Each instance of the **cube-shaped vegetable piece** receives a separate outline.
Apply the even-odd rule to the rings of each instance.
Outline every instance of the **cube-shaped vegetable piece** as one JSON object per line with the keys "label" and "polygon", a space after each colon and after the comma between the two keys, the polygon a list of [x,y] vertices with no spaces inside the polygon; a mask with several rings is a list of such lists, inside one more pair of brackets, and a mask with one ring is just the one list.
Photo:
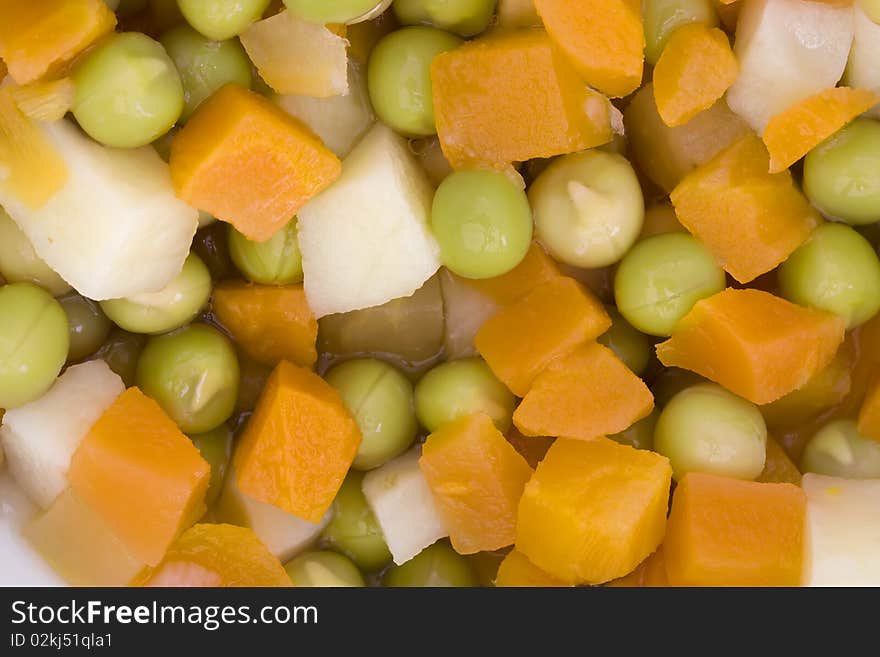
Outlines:
{"label": "cube-shaped vegetable piece", "polygon": [[439,248],[429,228],[431,205],[433,192],[424,172],[412,154],[406,140],[382,124],[376,124],[345,159],[341,177],[328,189],[305,206],[298,214],[299,245],[302,254],[306,293],[312,310],[317,317],[375,306],[413,294],[440,267]]}
{"label": "cube-shaped vegetable piece", "polygon": [[611,320],[601,303],[574,279],[560,276],[536,287],[530,292],[502,310],[485,322],[476,335],[475,345],[497,377],[519,396],[525,396],[535,378],[552,360],[572,351],[577,345],[602,335],[611,325]]}
{"label": "cube-shaped vegetable piece", "polygon": [[672,468],[666,458],[651,451],[639,450],[604,439],[591,441],[560,439],[553,444],[526,487],[519,507],[516,546],[535,566],[567,584],[600,584],[628,574],[659,546],[664,534]]}
{"label": "cube-shaped vegetable piece", "polygon": [[101,36],[113,31],[116,24],[116,16],[102,0],[5,0],[2,4],[2,20],[0,24],[0,56],[5,62],[11,76],[18,84],[27,84],[47,75],[56,73]]}
{"label": "cube-shaped vegetable piece", "polygon": [[627,575],[611,582],[608,586],[615,587],[668,587],[669,583],[665,566],[665,560],[663,554],[663,547],[662,545],[638,566],[634,571]]}
{"label": "cube-shaped vegetable piece", "polygon": [[880,373],[877,373],[871,382],[859,412],[858,421],[858,429],[860,433],[875,440],[880,441]]}
{"label": "cube-shaped vegetable piece", "polygon": [[73,455],[68,476],[74,492],[104,520],[110,530],[118,536],[133,557],[151,566],[156,566],[180,532],[198,519],[205,511],[204,498],[210,478],[210,467],[190,440],[178,428],[155,401],[147,397],[137,388],[130,388],[117,398],[92,427]]}
{"label": "cube-shaped vegetable piece", "polygon": [[510,271],[502,275],[486,279],[464,279],[466,283],[502,306],[511,304],[539,285],[559,277],[560,273],[558,266],[539,243],[533,242],[522,261]]}
{"label": "cube-shaped vegetable piece", "polygon": [[189,529],[173,544],[162,562],[147,582],[146,586],[171,587],[288,587],[293,585],[278,558],[272,555],[251,529],[225,524],[197,524]]}
{"label": "cube-shaped vegetable piece", "polygon": [[347,41],[323,25],[308,22],[296,17],[286,10],[252,24],[240,35],[241,42],[265,82],[276,91],[283,94],[300,94],[321,98],[348,94],[347,71]]}
{"label": "cube-shaped vegetable piece", "polygon": [[763,142],[755,136],[748,136],[736,142],[685,177],[670,195],[679,221],[712,252],[719,264],[739,282],[746,283],[776,267],[801,245],[821,220],[818,214],[795,186],[788,171],[769,174],[769,156]]}
{"label": "cube-shaped vegetable piece", "polygon": [[49,509],[24,528],[24,535],[32,545],[55,570],[74,586],[127,586],[147,567],[144,562],[135,558],[96,511],[81,501],[72,489],[68,489],[57,498]]}
{"label": "cube-shaped vegetable piece", "polygon": [[768,483],[788,483],[800,485],[801,481],[801,474],[797,467],[776,439],[768,435],[766,442],[765,466],[757,481]]}
{"label": "cube-shaped vegetable piece", "polygon": [[565,583],[546,573],[533,564],[520,552],[514,549],[507,554],[499,566],[494,583],[495,587],[565,587]]}
{"label": "cube-shaped vegetable piece", "polygon": [[831,361],[844,337],[845,323],[843,319],[828,312],[802,307],[760,290],[729,288],[700,302],[676,325],[671,338],[655,347],[658,356],[663,365],[691,370],[758,404],[769,403],[799,388]]}
{"label": "cube-shaped vegetable piece", "polygon": [[237,485],[234,470],[226,477],[223,490],[214,511],[217,521],[250,528],[261,542],[284,564],[309,546],[318,536],[330,520],[330,512],[326,513],[319,523],[313,523],[286,512],[275,506],[258,501],[242,494]]}
{"label": "cube-shaped vegetable piece", "polygon": [[812,149],[880,101],[880,96],[869,90],[844,87],[826,89],[795,104],[770,119],[763,134],[763,139],[770,154],[770,173],[784,170],[806,155]]}
{"label": "cube-shaped vegetable piece", "polygon": [[806,496],[799,487],[786,483],[760,483],[700,473],[689,473],[679,483],[675,492],[663,547],[667,573],[671,586],[797,586],[802,582]]}
{"label": "cube-shaped vegetable piece", "polygon": [[438,133],[443,152],[454,169],[478,164],[502,167],[510,163],[574,152],[609,142],[612,137],[609,105],[606,99],[586,86],[566,59],[541,29],[499,33],[478,39],[434,58],[431,68],[433,99]]}
{"label": "cube-shaped vegetable piece", "polygon": [[802,486],[806,496],[807,520],[803,584],[810,586],[880,586],[880,515],[876,512],[880,504],[880,480],[872,479],[861,480],[839,478],[808,473],[803,476]]}
{"label": "cube-shaped vegetable piece", "polygon": [[216,92],[200,106],[172,142],[170,164],[172,179],[179,197],[188,203],[232,224],[250,240],[266,241],[289,221],[306,202],[328,186],[341,174],[341,163],[307,127],[265,98],[240,86],[229,84]]}
{"label": "cube-shaped vegetable piece", "polygon": [[491,418],[481,412],[447,423],[427,437],[419,463],[434,497],[438,509],[445,522],[453,548],[461,554],[471,554],[482,551],[491,551],[512,545],[515,539],[516,512],[523,489],[532,474],[532,469],[524,459],[496,428]]}
{"label": "cube-shaped vegetable piece", "polygon": [[223,283],[214,289],[212,309],[216,317],[247,355],[257,361],[272,367],[282,360],[286,360],[300,366],[311,367],[317,359],[316,345],[318,325],[308,305],[302,285],[278,286],[251,285],[239,282]]}
{"label": "cube-shaped vegetable piece", "polygon": [[433,494],[419,466],[420,449],[416,447],[406,453],[367,473],[362,481],[362,489],[368,503],[375,515],[395,564],[403,564],[418,554],[426,547],[447,536],[448,532],[434,500]]}
{"label": "cube-shaped vegetable piece", "polygon": [[355,456],[361,441],[361,433],[354,418],[344,405],[337,391],[310,370],[282,361],[270,375],[256,408],[239,440],[233,459],[238,487],[243,494],[314,523],[319,522],[330,506]]}
{"label": "cube-shaped vegetable piece", "polygon": [[639,87],[642,77],[644,57],[645,40],[641,17],[641,3],[637,0],[534,0],[536,8],[549,34],[571,60],[584,80],[590,85],[611,96],[620,97],[627,95]]}
{"label": "cube-shaped vegetable piece", "polygon": [[699,23],[689,23],[678,28],[671,34],[656,64],[653,75],[654,95],[659,114],[668,126],[677,126],[685,123],[720,99],[737,77],[738,65],[727,36],[722,30]]}
{"label": "cube-shaped vegetable piece", "polygon": [[[853,6],[854,20],[854,36],[846,70],[844,76],[844,80],[849,86],[871,90],[876,94],[880,95],[880,67],[876,66],[880,58],[880,23],[875,22],[866,12],[867,4],[863,7],[857,3]],[[867,115],[873,118],[880,118],[880,104],[869,111]]]}
{"label": "cube-shaped vegetable piece", "polygon": [[38,125],[67,168],[68,175],[62,187],[36,210],[11,185],[0,183],[0,203],[27,236],[40,258],[84,296],[96,300],[134,296],[142,293],[160,291],[179,273],[188,254],[198,223],[198,212],[175,196],[167,166],[151,146],[135,149],[120,149],[104,147],[87,137],[69,120]]}
{"label": "cube-shaped vegetable piece", "polygon": [[534,381],[532,386],[514,413],[513,420],[516,427],[526,436],[557,436],[587,440],[618,433],[649,414],[653,408],[653,396],[643,381],[636,375],[608,348],[595,342],[591,342],[552,362]]}
{"label": "cube-shaped vegetable piece", "polygon": [[11,475],[33,501],[45,510],[69,486],[68,471],[72,456],[93,425],[125,389],[123,382],[101,359],[69,367],[43,396],[25,406],[5,412],[0,430],[0,441]]}

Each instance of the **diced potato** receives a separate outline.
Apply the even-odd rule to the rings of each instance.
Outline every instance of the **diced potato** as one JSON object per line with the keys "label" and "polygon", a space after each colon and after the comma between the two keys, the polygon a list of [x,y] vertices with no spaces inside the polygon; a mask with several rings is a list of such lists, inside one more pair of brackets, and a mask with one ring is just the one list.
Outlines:
{"label": "diced potato", "polygon": [[[880,38],[880,24],[872,20],[868,15],[865,8],[855,5],[854,10],[854,37],[844,80],[847,85],[856,88],[869,89],[880,95]],[[880,104],[868,111],[867,115],[874,118],[880,119]]]}
{"label": "diced potato", "polygon": [[469,357],[478,355],[473,340],[482,325],[502,308],[501,304],[444,268],[440,275],[445,313],[444,354],[450,360]]}

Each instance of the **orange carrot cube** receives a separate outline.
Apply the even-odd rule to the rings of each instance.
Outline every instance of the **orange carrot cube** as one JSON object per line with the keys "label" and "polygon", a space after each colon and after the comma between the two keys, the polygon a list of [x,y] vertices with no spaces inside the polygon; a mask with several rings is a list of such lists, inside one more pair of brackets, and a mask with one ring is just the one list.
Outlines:
{"label": "orange carrot cube", "polygon": [[181,531],[197,520],[205,511],[204,499],[210,477],[210,467],[190,440],[178,428],[155,401],[147,397],[137,388],[130,388],[117,398],[93,426],[73,455],[68,475],[71,486],[78,497],[95,511],[122,542],[133,557],[151,566],[158,564],[171,544]]}
{"label": "orange carrot cube", "polygon": [[665,566],[665,560],[663,556],[663,547],[662,545],[638,566],[634,571],[627,575],[611,582],[608,586],[615,587],[668,587],[669,583]]}
{"label": "orange carrot cube", "polygon": [[541,284],[556,278],[561,275],[557,265],[540,244],[533,242],[522,261],[511,271],[496,277],[485,279],[458,279],[488,297],[501,306],[508,305],[517,300]]}
{"label": "orange carrot cube", "polygon": [[341,163],[306,126],[263,97],[242,87],[231,84],[219,90],[201,105],[172,142],[170,162],[171,176],[178,196],[188,203],[232,224],[248,238],[257,241],[266,241],[286,224],[305,203],[332,183],[341,173]]}
{"label": "orange carrot cube", "polygon": [[676,325],[671,338],[655,347],[658,356],[663,365],[691,370],[758,404],[769,403],[801,387],[832,360],[844,337],[845,323],[842,318],[824,311],[802,307],[760,290],[729,288],[700,302]]}
{"label": "orange carrot cube", "polygon": [[800,485],[801,474],[797,467],[776,439],[768,435],[766,445],[765,467],[756,481],[768,483],[788,483]]}
{"label": "orange carrot cube", "polygon": [[861,407],[858,418],[858,428],[859,432],[866,436],[875,440],[880,441],[880,373],[873,378]]}
{"label": "orange carrot cube", "polygon": [[700,473],[690,473],[682,479],[675,491],[664,544],[664,554],[669,581],[672,586],[797,586],[801,583],[806,499],[804,492],[797,486],[786,483],[759,483]]}
{"label": "orange carrot cube", "polygon": [[270,375],[258,404],[239,441],[233,460],[239,491],[255,499],[277,507],[311,522],[319,522],[330,506],[357,452],[362,437],[356,421],[344,405],[336,390],[310,370],[282,361]]}
{"label": "orange carrot cube", "polygon": [[517,550],[513,550],[505,556],[498,569],[494,583],[495,587],[565,587],[565,583],[546,573],[530,562],[527,557]]}

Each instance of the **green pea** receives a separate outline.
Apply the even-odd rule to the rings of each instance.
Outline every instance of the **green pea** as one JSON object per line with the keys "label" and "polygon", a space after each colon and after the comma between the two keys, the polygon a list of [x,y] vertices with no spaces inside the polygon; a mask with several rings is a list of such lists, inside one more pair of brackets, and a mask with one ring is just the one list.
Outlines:
{"label": "green pea", "polygon": [[59,299],[68,319],[69,327],[69,344],[68,361],[73,362],[80,360],[92,354],[100,348],[107,338],[112,328],[112,324],[105,315],[97,303],[78,294],[73,293]]}
{"label": "green pea", "polygon": [[449,31],[464,37],[469,37],[479,34],[487,29],[494,15],[497,0],[394,0],[393,6],[394,14],[402,25],[413,25],[422,24]]}
{"label": "green pea", "polygon": [[631,426],[620,433],[608,436],[610,438],[621,444],[629,445],[637,449],[649,450],[653,450],[655,429],[660,412],[655,408],[649,415],[636,422]]}
{"label": "green pea", "polygon": [[251,241],[230,225],[228,239],[229,253],[235,265],[246,278],[255,283],[270,285],[285,285],[302,282],[303,278],[302,258],[298,243],[296,218],[264,242]]}
{"label": "green pea", "polygon": [[104,360],[113,371],[120,376],[127,387],[135,385],[137,365],[140,355],[146,343],[146,337],[118,329],[114,329],[107,340],[100,349],[96,352],[95,357]]}
{"label": "green pea", "polygon": [[644,217],[644,199],[638,179],[630,163],[620,155],[595,149],[560,157],[553,161],[536,179],[528,192],[533,211],[537,237],[555,259],[566,264],[583,268],[598,268],[614,264],[627,252],[636,240],[642,228]]}
{"label": "green pea", "polygon": [[9,409],[19,407],[40,397],[53,384],[68,356],[69,334],[66,314],[60,304],[46,291],[31,283],[13,283],[0,287],[0,384],[0,408]]}
{"label": "green pea", "polygon": [[59,296],[69,291],[71,287],[41,259],[37,255],[32,245],[24,233],[5,211],[0,206],[0,273],[9,283],[22,282],[31,282],[41,287],[54,296]]}
{"label": "green pea", "polygon": [[239,384],[239,366],[235,352],[229,341],[218,330],[203,324],[193,324],[174,332],[151,338],[141,353],[137,366],[136,379],[138,387],[157,402],[185,433],[196,434],[212,430],[227,420],[234,410]]}
{"label": "green pea", "polygon": [[442,262],[453,272],[466,278],[479,279],[495,277],[508,272],[522,261],[531,243],[533,230],[532,215],[527,196],[504,174],[489,170],[463,170],[451,174],[439,185],[433,200],[431,220],[433,229],[440,246]]}
{"label": "green pea", "polygon": [[154,293],[145,293],[122,299],[102,301],[101,306],[107,316],[123,329],[133,332],[147,334],[155,334],[167,332],[186,324],[195,318],[208,301],[211,293],[211,278],[208,269],[198,256],[192,253],[187,258],[180,273],[162,291]]}
{"label": "green pea", "polygon": [[193,28],[206,37],[215,41],[221,41],[233,38],[241,33],[252,23],[260,19],[272,0],[177,0],[181,12],[186,20]]}
{"label": "green pea", "polygon": [[389,587],[477,587],[477,579],[467,559],[457,553],[445,542],[438,542],[428,547],[404,564],[390,568],[384,579],[384,585]]}
{"label": "green pea", "polygon": [[473,413],[482,412],[491,417],[497,428],[504,434],[510,428],[516,398],[497,378],[485,362],[479,358],[468,358],[445,363],[433,368],[415,386],[415,407],[418,420],[431,433],[444,424]]}
{"label": "green pea", "polygon": [[76,88],[73,106],[73,113],[80,126],[94,139],[108,146],[131,148],[148,144],[169,130],[179,118],[184,106],[184,95],[180,76],[161,44],[141,33],[129,32],[112,35],[88,52],[74,69],[72,75]]}
{"label": "green pea", "polygon": [[607,332],[598,338],[598,342],[608,347],[636,374],[641,374],[647,366],[653,353],[652,345],[646,336],[631,326],[615,308],[605,307],[612,319],[612,325]]}
{"label": "green pea", "polygon": [[285,565],[285,570],[296,587],[364,587],[365,583],[362,575],[355,564],[348,558],[335,552],[327,551],[311,551],[299,555]]}
{"label": "green pea", "polygon": [[621,262],[615,275],[614,292],[618,310],[635,328],[650,335],[669,336],[677,322],[690,311],[696,302],[724,290],[726,285],[725,274],[710,252],[691,235],[684,233],[669,233],[650,237],[637,243]]}
{"label": "green pea", "polygon": [[374,359],[354,359],[333,367],[325,376],[326,381],[338,391],[345,405],[356,419],[362,434],[362,441],[352,465],[356,470],[368,470],[378,467],[404,452],[415,439],[418,429],[414,406],[412,385],[403,374],[387,363]]}
{"label": "green pea", "polygon": [[429,136],[436,133],[430,73],[430,65],[435,55],[455,49],[462,41],[459,37],[437,29],[426,27],[407,27],[395,31],[382,38],[374,48],[369,59],[367,73],[368,90],[373,107],[378,117],[385,123],[406,136],[415,137]]}
{"label": "green pea", "polygon": [[719,22],[712,0],[643,0],[642,9],[646,44],[645,51],[646,61],[652,66],[656,64],[670,36],[677,28],[689,23],[702,23],[711,27],[717,26]]}
{"label": "green pea", "polygon": [[851,227],[841,224],[827,223],[816,228],[808,239],[779,267],[778,278],[781,292],[785,298],[796,303],[832,312],[847,321],[847,328],[853,328],[863,323],[880,311],[880,260],[870,243]]}
{"label": "green pea", "polygon": [[836,420],[825,425],[806,443],[800,462],[800,470],[824,475],[857,479],[869,479],[880,478],[880,443],[864,436],[858,430],[854,420]]}
{"label": "green pea", "polygon": [[211,431],[190,436],[193,443],[200,452],[202,457],[209,463],[211,470],[209,485],[206,493],[205,502],[208,507],[212,506],[218,497],[222,489],[224,479],[231,454],[232,442],[232,433],[226,424],[222,424]]}
{"label": "green pea", "polygon": [[674,367],[664,368],[651,384],[651,391],[654,397],[654,403],[657,408],[664,408],[673,397],[686,388],[702,383],[707,383],[706,379],[695,373],[684,369]]}
{"label": "green pea", "polygon": [[294,15],[307,21],[320,24],[337,23],[352,23],[371,15],[375,11],[386,7],[391,3],[378,0],[284,0],[284,4]]}
{"label": "green pea", "polygon": [[252,66],[241,44],[236,40],[213,41],[203,36],[188,25],[184,24],[173,28],[162,36],[160,40],[177,68],[182,81],[185,105],[180,120],[185,121],[191,116],[200,103],[226,84],[233,83],[249,89],[252,83]]}
{"label": "green pea", "polygon": [[334,499],[332,519],[322,534],[323,539],[327,546],[343,554],[364,570],[370,572],[378,570],[391,561],[391,555],[376,517],[367,502],[362,490],[363,473],[352,471],[347,476]]}
{"label": "green pea", "polygon": [[660,413],[654,432],[654,450],[670,459],[675,480],[679,480],[689,472],[701,472],[741,479],[752,480],[762,472],[765,460],[767,433],[765,422],[757,406],[714,384],[701,384],[686,389],[675,396]]}

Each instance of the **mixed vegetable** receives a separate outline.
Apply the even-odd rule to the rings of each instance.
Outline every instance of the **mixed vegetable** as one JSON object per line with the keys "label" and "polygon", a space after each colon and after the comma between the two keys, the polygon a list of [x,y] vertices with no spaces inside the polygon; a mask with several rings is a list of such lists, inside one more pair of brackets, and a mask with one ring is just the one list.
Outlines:
{"label": "mixed vegetable", "polygon": [[0,4],[0,404],[0,583],[175,586],[711,586],[880,585],[880,4],[873,0],[365,0],[7,0]]}

